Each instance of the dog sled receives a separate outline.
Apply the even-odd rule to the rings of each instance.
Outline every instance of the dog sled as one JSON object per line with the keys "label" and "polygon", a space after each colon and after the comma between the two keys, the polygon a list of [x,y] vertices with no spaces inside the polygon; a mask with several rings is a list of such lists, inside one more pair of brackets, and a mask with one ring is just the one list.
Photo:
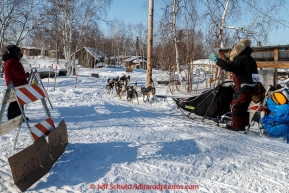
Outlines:
{"label": "dog sled", "polygon": [[[253,97],[248,110],[249,115],[249,124],[245,131],[240,132],[246,134],[251,131],[260,135],[265,134],[269,135],[271,137],[280,137],[287,136],[287,143],[289,143],[289,92],[287,88],[274,88],[273,86],[269,86],[267,90],[264,88],[257,92],[259,98],[255,101]],[[185,98],[172,98],[176,104],[181,114],[191,119],[194,119],[198,116],[202,118],[201,121],[207,119],[215,122],[217,126],[223,127],[232,121],[230,105],[233,98],[234,90],[233,82],[228,81],[222,83],[215,88],[205,91],[199,95]],[[263,87],[261,83],[259,84]]]}
{"label": "dog sled", "polygon": [[230,104],[233,98],[234,90],[233,81],[228,81],[222,83],[216,87],[212,89],[205,91],[199,95],[191,97],[185,98],[173,98],[178,108],[183,115],[190,118],[191,115],[197,115],[203,117],[202,121],[206,118],[215,120],[218,124],[222,117],[230,112]]}

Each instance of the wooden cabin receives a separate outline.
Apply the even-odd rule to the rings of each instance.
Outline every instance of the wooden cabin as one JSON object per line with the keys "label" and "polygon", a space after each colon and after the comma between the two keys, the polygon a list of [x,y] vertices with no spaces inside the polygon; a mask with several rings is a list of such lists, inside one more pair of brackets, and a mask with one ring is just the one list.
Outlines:
{"label": "wooden cabin", "polygon": [[22,55],[31,56],[40,56],[41,54],[41,50],[40,48],[32,47],[22,47],[20,48],[22,53],[24,54]]}
{"label": "wooden cabin", "polygon": [[86,68],[95,68],[97,63],[102,62],[104,62],[104,60],[106,56],[103,52],[94,48],[88,47],[84,47],[75,52],[76,55],[75,58],[76,59],[78,60],[78,64],[81,65]]}
{"label": "wooden cabin", "polygon": [[125,67],[132,68],[146,69],[147,68],[146,64],[147,66],[147,62],[146,58],[144,58],[141,56],[132,56],[124,60],[123,61],[125,65]]}
{"label": "wooden cabin", "polygon": [[104,63],[109,66],[112,66],[119,65],[118,60],[118,58],[114,56],[108,56],[107,58],[106,56]]}

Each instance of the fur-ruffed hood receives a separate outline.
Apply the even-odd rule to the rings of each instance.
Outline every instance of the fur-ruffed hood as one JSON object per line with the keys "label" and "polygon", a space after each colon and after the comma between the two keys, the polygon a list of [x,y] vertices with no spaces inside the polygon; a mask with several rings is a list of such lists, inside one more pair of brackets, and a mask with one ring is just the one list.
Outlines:
{"label": "fur-ruffed hood", "polygon": [[250,40],[248,39],[244,39],[242,40],[236,45],[235,45],[231,51],[230,55],[230,59],[231,61],[243,51],[244,51],[247,46],[250,46]]}

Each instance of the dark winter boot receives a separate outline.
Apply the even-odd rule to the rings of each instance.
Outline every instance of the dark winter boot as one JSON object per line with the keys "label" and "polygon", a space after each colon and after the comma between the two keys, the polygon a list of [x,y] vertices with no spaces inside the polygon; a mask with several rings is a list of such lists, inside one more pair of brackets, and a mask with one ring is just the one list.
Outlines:
{"label": "dark winter boot", "polygon": [[234,131],[246,131],[245,127],[243,126],[237,127],[233,127],[230,125],[226,125],[226,129]]}
{"label": "dark winter boot", "polygon": [[19,106],[17,102],[18,101],[13,101],[15,102],[11,102],[9,105],[7,115],[8,120],[12,119],[22,114]]}

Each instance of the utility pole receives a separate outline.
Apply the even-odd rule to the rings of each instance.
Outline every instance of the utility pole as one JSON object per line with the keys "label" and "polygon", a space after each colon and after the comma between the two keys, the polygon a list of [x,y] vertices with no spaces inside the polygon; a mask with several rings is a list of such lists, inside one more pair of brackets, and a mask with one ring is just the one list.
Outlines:
{"label": "utility pole", "polygon": [[146,85],[149,86],[152,78],[152,63],[153,45],[153,14],[154,4],[154,0],[149,0],[148,18],[148,38],[147,55],[147,76]]}

